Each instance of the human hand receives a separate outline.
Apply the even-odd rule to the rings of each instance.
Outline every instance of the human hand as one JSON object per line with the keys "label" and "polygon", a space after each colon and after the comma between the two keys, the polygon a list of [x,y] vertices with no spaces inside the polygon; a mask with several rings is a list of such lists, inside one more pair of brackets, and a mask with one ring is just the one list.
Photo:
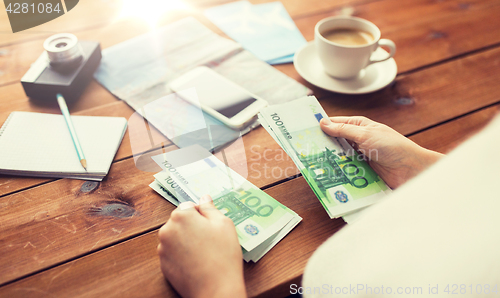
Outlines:
{"label": "human hand", "polygon": [[442,154],[423,148],[386,125],[381,124],[364,117],[331,117],[329,118],[323,118],[320,123],[322,130],[329,135],[336,137],[342,137],[354,143],[356,149],[367,157],[370,165],[385,182],[392,188],[396,188],[415,176],[442,157]]}
{"label": "human hand", "polygon": [[242,251],[238,241],[236,230],[232,221],[216,209],[209,195],[200,198],[200,206],[191,202],[181,203],[177,209],[173,211],[169,220],[159,231],[159,239],[158,252],[160,259],[161,269],[165,277],[182,297],[246,297],[243,273]]}

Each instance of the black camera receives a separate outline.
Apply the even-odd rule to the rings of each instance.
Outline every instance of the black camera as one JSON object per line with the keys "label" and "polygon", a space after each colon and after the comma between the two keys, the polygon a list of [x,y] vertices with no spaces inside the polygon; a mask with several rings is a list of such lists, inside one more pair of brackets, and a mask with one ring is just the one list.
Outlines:
{"label": "black camera", "polygon": [[56,94],[59,93],[63,95],[66,100],[71,101],[77,99],[91,80],[94,72],[99,64],[102,56],[100,46],[98,42],[88,41],[79,41],[75,35],[67,33],[60,33],[52,36],[45,40],[44,45],[45,52],[33,63],[27,73],[22,77],[21,82],[25,91],[26,95],[33,99],[40,100],[56,100]]}

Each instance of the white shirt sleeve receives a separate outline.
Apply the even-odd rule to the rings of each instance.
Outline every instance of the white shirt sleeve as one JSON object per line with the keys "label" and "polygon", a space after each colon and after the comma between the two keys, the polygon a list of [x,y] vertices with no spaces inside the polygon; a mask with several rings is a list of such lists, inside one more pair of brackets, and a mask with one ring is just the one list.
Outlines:
{"label": "white shirt sleeve", "polygon": [[488,127],[421,174],[399,188],[383,202],[369,208],[359,220],[343,228],[317,249],[306,266],[301,288],[295,287],[294,291],[303,292],[305,297],[384,297],[388,296],[403,297],[417,296],[422,297],[500,297],[500,117],[497,117]]}

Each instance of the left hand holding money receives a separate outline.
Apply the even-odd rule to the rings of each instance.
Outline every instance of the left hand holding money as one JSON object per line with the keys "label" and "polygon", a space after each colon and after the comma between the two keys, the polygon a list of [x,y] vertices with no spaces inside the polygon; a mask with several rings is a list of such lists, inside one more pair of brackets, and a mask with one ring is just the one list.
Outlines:
{"label": "left hand holding money", "polygon": [[247,297],[244,283],[243,272],[242,252],[233,222],[216,209],[210,197],[206,196],[200,199],[200,206],[190,202],[180,204],[177,209],[173,211],[169,220],[159,231],[159,241],[158,250],[163,274],[182,297]]}

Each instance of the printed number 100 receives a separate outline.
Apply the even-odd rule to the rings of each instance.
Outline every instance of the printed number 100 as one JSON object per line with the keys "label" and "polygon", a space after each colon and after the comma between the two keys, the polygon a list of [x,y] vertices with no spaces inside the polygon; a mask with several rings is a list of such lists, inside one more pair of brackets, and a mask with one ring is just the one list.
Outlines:
{"label": "printed number 100", "polygon": [[250,196],[252,193],[248,191],[244,191],[245,194],[239,197],[239,200],[244,202],[245,205],[251,208],[255,208],[258,207],[255,212],[260,216],[262,217],[266,217],[270,216],[273,212],[273,207],[269,205],[265,204],[266,205],[261,205],[261,200],[259,197],[255,196]]}
{"label": "printed number 100", "polygon": [[9,3],[9,4],[6,9],[7,12],[10,13],[54,13],[52,12],[60,13],[61,11],[59,7],[59,3],[57,3],[54,8],[52,4],[53,3],[39,3],[35,7],[35,3],[31,3],[31,6],[27,3]]}

